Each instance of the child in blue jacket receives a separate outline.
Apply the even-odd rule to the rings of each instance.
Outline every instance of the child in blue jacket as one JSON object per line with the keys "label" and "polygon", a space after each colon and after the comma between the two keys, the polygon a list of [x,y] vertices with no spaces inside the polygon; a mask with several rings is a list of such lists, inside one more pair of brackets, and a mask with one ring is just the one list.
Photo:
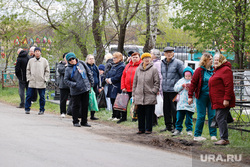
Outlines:
{"label": "child in blue jacket", "polygon": [[[183,128],[182,124],[186,115],[186,119],[185,123],[186,127],[187,135],[192,136],[193,124],[192,118],[195,111],[195,102],[190,105],[188,103],[188,95],[189,85],[190,85],[193,73],[193,71],[191,67],[188,66],[184,69],[183,74],[183,78],[182,78],[176,83],[174,87],[174,91],[179,92],[180,97],[178,102],[177,103],[177,111],[176,120],[177,118],[176,124],[176,128],[172,135],[175,136],[182,134],[181,132]],[[193,101],[195,101],[195,97],[193,95]]]}

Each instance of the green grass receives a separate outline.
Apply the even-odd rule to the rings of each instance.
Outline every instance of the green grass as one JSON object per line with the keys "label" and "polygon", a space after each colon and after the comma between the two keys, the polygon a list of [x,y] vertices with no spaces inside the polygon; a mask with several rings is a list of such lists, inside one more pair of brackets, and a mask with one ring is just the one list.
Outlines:
{"label": "green grass", "polygon": [[[203,144],[200,149],[208,150],[216,153],[221,152],[226,154],[227,153],[244,153],[249,154],[250,149],[250,133],[246,132],[242,132],[235,130],[229,129],[229,135],[230,145],[229,145],[225,147],[214,147],[213,142],[212,140],[211,142],[207,123],[206,125],[205,123],[203,130],[203,134],[201,135],[205,137],[209,140],[206,140]],[[19,106],[20,99],[18,93],[18,88],[5,88],[1,90],[0,91],[0,101],[3,101],[13,105]],[[157,135],[162,135],[166,137],[172,138],[171,133],[169,132],[160,133],[161,129],[165,128],[164,122],[164,118],[162,117],[158,119],[158,126],[154,127],[153,128],[154,134]],[[116,122],[110,121],[107,120],[112,116],[112,112],[107,111],[103,109],[100,109],[100,111],[96,112],[96,117],[100,118],[102,121],[106,121],[111,123],[116,124]],[[47,113],[48,112],[58,114],[60,113],[60,109],[58,104],[54,104],[49,102],[46,102],[45,108]],[[122,122],[121,125],[122,125],[133,128],[137,128],[138,126],[138,122],[132,122],[132,119],[128,110],[127,115],[128,120],[126,122]],[[186,128],[184,122],[183,124],[183,135],[175,137],[176,138],[184,139],[192,141],[194,137],[190,137],[186,135]],[[37,101],[37,102],[33,103],[31,107],[32,110],[35,110],[39,111],[39,102]],[[217,129],[217,137],[219,140],[219,129]],[[193,122],[193,129],[195,129],[195,122]],[[233,115],[233,117],[237,115],[231,114]],[[196,114],[195,112],[194,116],[194,118]]]}
{"label": "green grass", "polygon": [[[18,88],[11,88],[5,87],[5,88],[0,90],[0,101],[3,101],[13,105],[18,106],[20,102],[20,98],[18,92]],[[46,102],[45,109],[46,113],[47,112],[58,114],[60,113],[60,109],[58,104],[54,104],[49,102]],[[39,94],[38,97],[37,101],[32,104],[31,109],[32,110],[39,111]],[[54,92],[49,92],[49,94],[53,93]]]}

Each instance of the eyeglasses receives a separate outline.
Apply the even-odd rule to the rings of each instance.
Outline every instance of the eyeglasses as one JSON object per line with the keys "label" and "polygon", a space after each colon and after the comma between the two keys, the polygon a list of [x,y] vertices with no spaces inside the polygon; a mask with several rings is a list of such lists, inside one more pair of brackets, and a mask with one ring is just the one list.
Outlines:
{"label": "eyeglasses", "polygon": [[75,58],[70,58],[69,61],[75,60]]}

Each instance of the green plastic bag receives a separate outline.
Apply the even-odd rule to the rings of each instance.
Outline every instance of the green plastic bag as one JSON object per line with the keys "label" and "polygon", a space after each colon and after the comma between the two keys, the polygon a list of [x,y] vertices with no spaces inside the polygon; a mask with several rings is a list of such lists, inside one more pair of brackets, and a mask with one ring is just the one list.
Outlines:
{"label": "green plastic bag", "polygon": [[89,94],[89,101],[88,110],[91,111],[99,111],[98,107],[98,103],[97,102],[95,93],[92,87],[91,86],[91,90]]}

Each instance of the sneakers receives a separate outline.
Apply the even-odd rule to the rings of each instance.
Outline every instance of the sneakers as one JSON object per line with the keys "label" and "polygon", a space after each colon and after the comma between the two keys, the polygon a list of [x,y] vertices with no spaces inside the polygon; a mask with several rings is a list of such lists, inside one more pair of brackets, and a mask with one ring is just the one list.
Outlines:
{"label": "sneakers", "polygon": [[65,113],[61,114],[61,118],[65,118],[65,114],[63,114]]}
{"label": "sneakers", "polygon": [[111,120],[115,119],[111,117],[106,120]]}
{"label": "sneakers", "polygon": [[82,126],[78,123],[73,124],[74,127],[80,127]]}
{"label": "sneakers", "polygon": [[43,115],[44,113],[45,112],[41,111],[37,114],[39,115]]}
{"label": "sneakers", "polygon": [[224,140],[222,139],[214,143],[216,145],[226,145],[230,144],[229,140]]}
{"label": "sneakers", "polygon": [[198,137],[194,137],[194,141],[205,141],[207,139],[205,137],[199,136]]}
{"label": "sneakers", "polygon": [[211,136],[211,140],[216,141],[217,140],[216,136]]}
{"label": "sneakers", "polygon": [[173,134],[171,135],[173,136],[177,136],[182,134],[183,133],[178,130],[175,130]]}
{"label": "sneakers", "polygon": [[30,111],[26,110],[25,109],[25,114],[30,114]]}
{"label": "sneakers", "polygon": [[187,135],[189,136],[193,136],[193,135],[192,131],[187,131]]}
{"label": "sneakers", "polygon": [[120,119],[116,118],[113,118],[112,121],[118,121]]}

